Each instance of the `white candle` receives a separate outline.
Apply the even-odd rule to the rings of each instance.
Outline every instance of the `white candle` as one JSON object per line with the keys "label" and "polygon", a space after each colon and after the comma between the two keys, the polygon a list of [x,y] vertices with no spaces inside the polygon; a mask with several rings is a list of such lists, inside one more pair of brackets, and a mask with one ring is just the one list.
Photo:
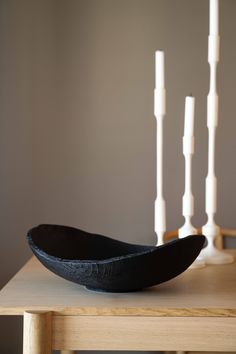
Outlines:
{"label": "white candle", "polygon": [[218,36],[219,34],[219,0],[210,0],[210,10],[209,8],[210,14],[210,35],[214,35]]}
{"label": "white candle", "polygon": [[156,51],[155,56],[155,86],[157,89],[161,89],[165,87],[164,76],[164,52],[162,51]]}
{"label": "white candle", "polygon": [[195,98],[191,96],[187,96],[185,100],[185,115],[184,132],[184,136],[193,136],[194,126],[194,116],[195,102]]}

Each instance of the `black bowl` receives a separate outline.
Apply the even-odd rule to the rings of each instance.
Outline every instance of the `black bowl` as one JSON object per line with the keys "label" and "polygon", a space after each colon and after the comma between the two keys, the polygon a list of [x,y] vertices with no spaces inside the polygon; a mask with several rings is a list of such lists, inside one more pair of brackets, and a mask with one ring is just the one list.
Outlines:
{"label": "black bowl", "polygon": [[185,238],[172,241],[164,245],[156,247],[131,244],[120,241],[104,236],[90,233],[71,227],[45,224],[37,226],[29,231],[27,236],[29,244],[33,252],[46,268],[58,275],[68,280],[85,286],[89,289],[112,292],[124,292],[135,291],[162,283],[175,277],[187,269],[200,253],[205,241],[205,236],[189,236]]}

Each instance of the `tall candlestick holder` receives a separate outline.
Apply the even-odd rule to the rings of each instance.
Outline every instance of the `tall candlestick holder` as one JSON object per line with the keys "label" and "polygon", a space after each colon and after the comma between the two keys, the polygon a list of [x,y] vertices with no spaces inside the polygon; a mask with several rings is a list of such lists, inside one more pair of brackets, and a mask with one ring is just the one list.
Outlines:
{"label": "tall candlestick holder", "polygon": [[218,125],[218,107],[217,80],[217,68],[219,61],[220,38],[218,33],[219,13],[219,0],[210,0],[210,34],[208,38],[208,60],[210,68],[210,87],[207,102],[207,116],[208,138],[208,173],[206,179],[206,199],[205,201],[206,205],[207,223],[202,228],[202,232],[207,238],[208,244],[206,248],[201,251],[201,256],[207,264],[224,264],[233,262],[233,256],[222,251],[217,250],[215,247],[214,242],[216,238],[220,233],[220,227],[215,222],[215,216],[217,209],[217,180],[215,174],[215,141],[216,129]]}
{"label": "tall candlestick holder", "polygon": [[[183,215],[185,220],[184,225],[178,230],[178,234],[179,238],[183,238],[190,235],[197,235],[197,230],[192,224],[191,220],[194,213],[194,198],[192,192],[192,157],[194,153],[194,116],[195,102],[195,98],[191,96],[187,96],[185,100],[185,120],[183,142],[183,153],[185,160],[185,189],[183,197],[182,206]],[[197,259],[192,263],[191,268],[201,268],[205,266],[205,263],[201,257],[197,257]]]}
{"label": "tall candlestick holder", "polygon": [[163,122],[166,112],[165,92],[164,77],[164,51],[157,51],[155,56],[156,60],[156,80],[154,94],[154,114],[156,118],[157,125],[156,126],[157,131],[156,154],[156,181],[157,197],[155,201],[155,230],[157,237],[157,244],[161,246],[164,242],[164,234],[166,230],[166,210],[165,201],[163,195]]}

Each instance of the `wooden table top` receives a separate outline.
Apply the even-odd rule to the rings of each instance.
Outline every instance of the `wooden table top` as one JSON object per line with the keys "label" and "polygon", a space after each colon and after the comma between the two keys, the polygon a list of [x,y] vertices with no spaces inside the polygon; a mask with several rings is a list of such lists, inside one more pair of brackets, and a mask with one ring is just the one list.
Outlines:
{"label": "wooden table top", "polygon": [[[176,278],[154,287],[135,293],[112,293],[92,292],[81,286],[65,280],[48,271],[36,258],[32,257],[26,264],[9,282],[0,293],[0,315],[23,315],[24,311],[52,311],[60,315],[71,315],[138,316],[153,316],[170,317],[174,316],[219,317],[236,317],[236,263],[225,265],[209,265],[202,269],[189,269]],[[230,252],[236,256],[236,250],[231,250]]]}

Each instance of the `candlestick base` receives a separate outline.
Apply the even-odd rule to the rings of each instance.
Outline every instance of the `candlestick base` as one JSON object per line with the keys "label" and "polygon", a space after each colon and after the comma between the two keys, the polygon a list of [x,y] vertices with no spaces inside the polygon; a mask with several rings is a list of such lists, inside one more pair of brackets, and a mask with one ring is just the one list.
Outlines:
{"label": "candlestick base", "polygon": [[218,264],[228,264],[234,262],[234,256],[224,251],[221,251],[217,249],[213,246],[208,246],[201,251],[200,256],[204,261],[207,264],[217,265]]}
{"label": "candlestick base", "polygon": [[[193,227],[190,221],[186,221],[184,225],[178,230],[178,234],[179,238],[183,238],[189,235],[196,235],[198,234],[197,229]],[[199,256],[198,256],[194,262],[193,262],[189,268],[192,269],[202,268],[206,266],[206,265],[203,259]]]}
{"label": "candlestick base", "polygon": [[156,246],[159,246],[164,245],[165,241],[164,243],[164,232],[158,232],[157,234],[156,232],[157,239]]}
{"label": "candlestick base", "polygon": [[201,256],[198,256],[194,262],[193,262],[189,268],[190,269],[197,269],[204,268],[206,265],[205,261],[203,260]]}

